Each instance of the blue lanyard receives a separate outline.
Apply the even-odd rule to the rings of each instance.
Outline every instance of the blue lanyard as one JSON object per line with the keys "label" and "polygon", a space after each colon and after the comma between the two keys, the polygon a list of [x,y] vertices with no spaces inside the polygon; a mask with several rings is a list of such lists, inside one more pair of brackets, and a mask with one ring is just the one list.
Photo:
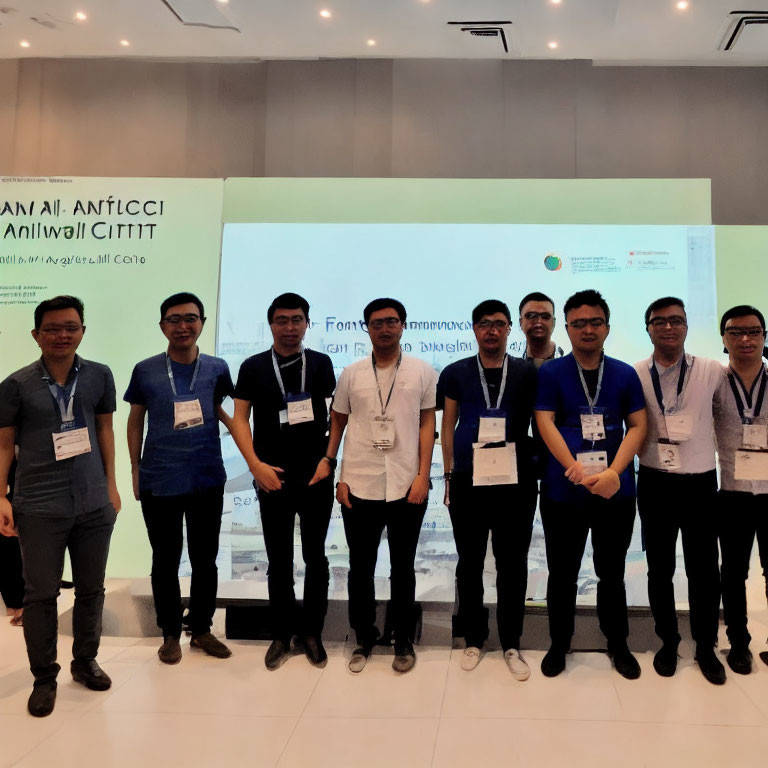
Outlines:
{"label": "blue lanyard", "polygon": [[[666,414],[661,386],[659,374],[654,359],[651,366],[650,373],[656,398],[662,415]],[[677,396],[675,404],[675,411],[679,404],[680,397],[684,388],[685,378],[688,366],[684,352],[683,354],[680,366],[680,372],[677,387]]]}
{"label": "blue lanyard", "polygon": [[79,367],[75,368],[76,375],[68,393],[67,388],[58,384],[43,366],[46,375],[42,378],[47,382],[51,394],[58,406],[62,423],[74,421],[74,398],[79,377]]}

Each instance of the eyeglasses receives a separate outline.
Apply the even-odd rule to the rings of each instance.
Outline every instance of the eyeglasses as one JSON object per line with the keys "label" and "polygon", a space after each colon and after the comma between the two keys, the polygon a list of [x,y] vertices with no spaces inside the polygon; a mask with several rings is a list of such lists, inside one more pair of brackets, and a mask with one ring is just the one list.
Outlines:
{"label": "eyeglasses", "polygon": [[566,328],[583,329],[588,325],[593,328],[598,328],[607,324],[604,318],[595,317],[587,319],[578,319],[566,324]]}
{"label": "eyeglasses", "polygon": [[64,333],[73,335],[85,330],[85,325],[67,324],[68,325],[48,326],[41,328],[39,332],[47,336],[55,336]]}
{"label": "eyeglasses", "polygon": [[500,331],[502,331],[509,327],[509,323],[505,321],[501,320],[497,320],[493,321],[489,320],[482,320],[476,323],[476,327],[482,330],[487,330],[494,329]]}
{"label": "eyeglasses", "polygon": [[534,321],[538,319],[547,322],[551,320],[553,316],[550,312],[539,312],[532,311],[524,313],[523,318],[530,321]]}
{"label": "eyeglasses", "polygon": [[363,326],[373,330],[379,330],[386,326],[388,328],[397,328],[401,323],[400,318],[394,317],[388,317],[386,318],[373,320],[367,323],[363,322]]}
{"label": "eyeglasses", "polygon": [[760,327],[743,328],[739,327],[732,327],[725,329],[725,334],[729,336],[730,338],[735,339],[741,338],[742,336],[755,337],[764,335],[765,331]]}
{"label": "eyeglasses", "polygon": [[273,324],[279,327],[286,327],[290,325],[299,326],[303,325],[306,321],[306,318],[302,315],[295,315],[290,317],[284,316],[280,316],[276,318],[273,318]]}
{"label": "eyeglasses", "polygon": [[177,325],[183,322],[191,325],[201,320],[200,316],[193,313],[187,314],[175,314],[167,316],[163,319],[164,322],[171,325]]}
{"label": "eyeglasses", "polygon": [[649,320],[647,324],[656,328],[661,328],[667,325],[674,328],[687,325],[686,319],[680,316],[672,316],[668,317],[657,317]]}

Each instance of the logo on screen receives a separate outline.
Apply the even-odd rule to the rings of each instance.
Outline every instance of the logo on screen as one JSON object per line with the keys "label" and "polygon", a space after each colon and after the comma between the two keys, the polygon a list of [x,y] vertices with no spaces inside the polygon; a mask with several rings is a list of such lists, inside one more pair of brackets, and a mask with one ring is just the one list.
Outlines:
{"label": "logo on screen", "polygon": [[552,271],[559,271],[562,267],[562,260],[558,254],[553,252],[551,252],[546,254],[544,261],[544,264],[547,270]]}

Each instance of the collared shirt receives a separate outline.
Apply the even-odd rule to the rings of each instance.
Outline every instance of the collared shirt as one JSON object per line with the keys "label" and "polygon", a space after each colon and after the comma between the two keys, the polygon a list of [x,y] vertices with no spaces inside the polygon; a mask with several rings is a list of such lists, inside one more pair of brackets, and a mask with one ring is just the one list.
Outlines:
{"label": "collared shirt", "polygon": [[[199,356],[200,364],[193,391],[190,390],[195,363],[187,364],[170,361],[177,397],[173,394],[166,363],[166,354],[162,353],[139,362],[134,368],[130,382],[123,399],[129,403],[143,406],[147,409],[148,427],[140,464],[140,490],[160,496],[183,495],[226,484],[226,475],[222,459],[217,408],[225,397],[233,395],[233,387],[228,367],[224,360],[203,354]],[[194,428],[174,430],[174,401],[199,399],[203,417],[203,424]]]}
{"label": "collared shirt", "polygon": [[16,427],[16,442],[19,447],[18,464],[13,506],[22,514],[52,517],[68,517],[93,511],[109,504],[106,477],[96,431],[96,416],[115,412],[116,407],[115,384],[109,367],[77,357],[65,383],[68,389],[77,374],[78,380],[75,396],[74,414],[87,427],[91,448],[90,452],[59,461],[55,459],[52,434],[61,430],[61,413],[49,389],[48,376],[41,359],[13,373],[0,383],[0,428]]}
{"label": "collared shirt", "polygon": [[[734,480],[735,452],[742,447],[743,425],[730,384],[725,375],[715,394],[714,403],[714,420],[720,470],[720,487],[724,490],[745,492],[755,494],[768,494],[768,481]],[[768,416],[768,401],[762,405],[761,416]],[[731,369],[727,366],[725,373],[730,373]]]}
{"label": "collared shirt", "polygon": [[681,469],[669,470],[659,461],[658,446],[659,438],[668,438],[662,413],[654,390],[651,372],[654,361],[653,356],[638,362],[634,366],[642,385],[648,413],[648,430],[646,440],[639,455],[640,464],[647,467],[679,474],[702,473],[716,469],[712,411],[714,394],[725,378],[723,366],[715,360],[685,354],[687,369],[684,381],[684,387],[678,402],[677,393],[682,357],[673,365],[665,368],[656,362],[666,412],[683,413],[692,418],[692,432],[689,439],[679,443]]}
{"label": "collared shirt", "polygon": [[[349,416],[343,447],[340,481],[348,484],[353,495],[363,499],[392,501],[404,498],[419,471],[419,441],[420,411],[436,407],[436,371],[426,362],[414,357],[403,355],[401,365],[397,371],[394,389],[386,413],[395,423],[395,441],[392,449],[380,450],[373,446],[370,421],[381,414],[377,385],[370,358],[366,358],[346,367],[340,375],[332,407],[337,412]],[[395,369],[393,365],[386,369],[378,369],[380,386],[385,402]]]}

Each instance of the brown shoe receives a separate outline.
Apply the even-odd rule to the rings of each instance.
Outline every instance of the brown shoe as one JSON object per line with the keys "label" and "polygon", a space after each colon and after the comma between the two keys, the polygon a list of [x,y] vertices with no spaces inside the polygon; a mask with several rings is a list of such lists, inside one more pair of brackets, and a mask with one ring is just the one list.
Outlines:
{"label": "brown shoe", "polygon": [[191,647],[199,648],[209,655],[218,658],[229,658],[232,654],[230,649],[209,632],[192,636],[190,643]]}
{"label": "brown shoe", "polygon": [[160,661],[166,664],[175,664],[179,663],[182,657],[182,653],[178,637],[170,636],[166,636],[164,642],[158,650],[158,654]]}

